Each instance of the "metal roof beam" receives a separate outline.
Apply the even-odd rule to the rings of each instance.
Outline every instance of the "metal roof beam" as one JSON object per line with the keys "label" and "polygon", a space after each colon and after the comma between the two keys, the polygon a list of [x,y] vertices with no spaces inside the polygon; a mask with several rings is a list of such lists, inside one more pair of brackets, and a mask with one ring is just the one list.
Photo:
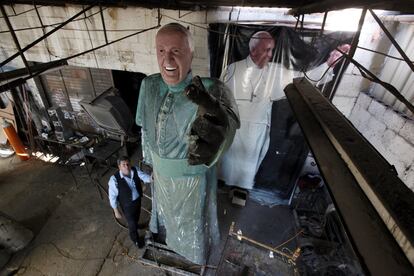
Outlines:
{"label": "metal roof beam", "polygon": [[0,63],[0,67],[4,66],[6,64],[15,58],[43,40],[63,27],[69,23],[74,19],[92,8],[95,5],[91,5],[89,6],[73,16],[49,32],[34,41],[26,46],[18,52],[14,54],[2,62]]}

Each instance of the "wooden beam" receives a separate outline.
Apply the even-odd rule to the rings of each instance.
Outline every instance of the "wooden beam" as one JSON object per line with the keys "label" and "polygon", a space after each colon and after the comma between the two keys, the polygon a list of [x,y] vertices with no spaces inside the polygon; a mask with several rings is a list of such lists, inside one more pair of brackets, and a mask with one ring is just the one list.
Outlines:
{"label": "wooden beam", "polygon": [[413,265],[414,261],[413,239],[414,229],[414,194],[398,177],[393,169],[387,162],[358,132],[336,108],[317,90],[303,78],[299,78],[285,88],[285,92],[326,182],[343,222],[365,270],[371,275],[414,275]]}

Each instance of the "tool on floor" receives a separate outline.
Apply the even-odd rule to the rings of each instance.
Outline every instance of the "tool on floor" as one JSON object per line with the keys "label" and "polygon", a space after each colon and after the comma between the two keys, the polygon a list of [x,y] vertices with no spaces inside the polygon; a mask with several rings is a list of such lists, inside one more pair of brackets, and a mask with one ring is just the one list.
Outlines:
{"label": "tool on floor", "polygon": [[294,258],[294,257],[279,250],[250,238],[243,235],[242,234],[240,230],[236,232],[234,230],[235,226],[235,222],[232,222],[232,223],[229,230],[229,236],[233,236],[237,238],[238,240],[243,241],[243,240],[251,243],[255,245],[263,248],[279,255],[282,259],[286,259],[288,263],[293,264],[291,265],[296,265]]}

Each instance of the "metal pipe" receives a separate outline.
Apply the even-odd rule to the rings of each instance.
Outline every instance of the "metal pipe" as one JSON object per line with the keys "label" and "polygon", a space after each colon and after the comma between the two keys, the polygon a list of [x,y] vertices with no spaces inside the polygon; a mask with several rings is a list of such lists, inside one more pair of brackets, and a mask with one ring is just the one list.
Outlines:
{"label": "metal pipe", "polygon": [[[60,29],[61,28],[69,23],[74,19],[93,7],[95,6],[93,5],[91,5],[89,6],[78,13],[71,17],[67,20],[49,32],[42,36],[23,48],[21,51],[23,53],[35,45],[40,42],[45,38],[49,36]],[[17,57],[20,53],[20,50],[19,52],[14,54],[2,62],[0,63],[0,67],[1,67]],[[5,11],[3,15],[4,17],[5,13]]]}
{"label": "metal pipe", "polygon": [[20,85],[25,83],[26,81],[26,79],[24,78],[20,78],[15,80],[14,80],[5,84],[0,86],[0,93],[7,91]]}
{"label": "metal pipe", "polygon": [[393,37],[392,35],[387,29],[382,22],[375,13],[372,9],[369,9],[370,12],[373,17],[384,32],[401,55],[413,72],[414,72],[414,65],[410,60],[398,43]]}
{"label": "metal pipe", "polygon": [[[108,43],[88,50],[71,56],[69,57],[63,58],[59,60],[54,61],[54,62],[58,62],[67,61],[68,60],[91,52],[102,48],[122,40],[150,30],[155,29],[160,27],[159,23],[158,25],[156,25],[156,26],[142,30],[115,40]],[[0,86],[0,93],[9,90],[14,87],[16,86],[17,81],[21,81],[25,82],[26,80],[41,74],[42,73],[49,69],[43,69],[45,70],[40,70],[34,74],[28,77],[23,78],[19,78],[18,80],[10,82]]]}
{"label": "metal pipe", "polygon": [[100,4],[99,6],[101,19],[104,33],[105,38],[105,42],[108,43],[108,39],[107,36],[105,23],[104,18],[102,7]]}
{"label": "metal pipe", "polygon": [[5,20],[16,47],[18,50],[17,56],[18,55],[20,55],[22,59],[27,71],[30,76],[31,74],[31,73],[28,62],[27,61],[21,48],[20,44],[16,35],[11,24],[3,5],[0,6],[0,7],[4,20]]}
{"label": "metal pipe", "polygon": [[[358,48],[363,50],[372,52],[378,54],[394,59],[402,61],[404,61],[404,59],[403,58],[399,58],[394,56],[392,56],[388,54],[381,52],[370,49],[360,46],[358,46]],[[410,61],[413,63],[414,63],[414,61]]]}
{"label": "metal pipe", "polygon": [[295,33],[297,30],[297,29],[299,22],[300,18],[299,20],[300,16],[296,17],[298,18],[294,17],[297,19],[296,22],[294,29]]}
{"label": "metal pipe", "polygon": [[414,113],[414,105],[409,102],[392,84],[384,82],[362,65],[350,56],[344,52],[338,49],[337,50],[342,53],[344,57],[355,65],[359,70],[360,71],[362,76],[370,80],[371,81],[378,83],[382,86],[392,94],[407,107],[410,111]]}
{"label": "metal pipe", "polygon": [[328,11],[324,13],[323,21],[322,24],[320,32],[320,35],[323,35],[325,25],[327,17]]}
{"label": "metal pipe", "polygon": [[[46,29],[44,25],[41,17],[37,7],[35,3],[33,4],[38,18],[42,28],[43,35],[47,34],[46,33]],[[47,39],[45,37],[45,46],[47,51],[49,55],[49,59],[51,62],[52,58],[52,55],[50,51]]]}
{"label": "metal pipe", "polygon": [[[349,53],[349,57],[350,55],[351,59],[354,55],[359,42],[359,39],[363,24],[364,23],[367,10],[368,9],[364,8],[361,13],[360,20],[359,20],[357,32],[355,34],[352,41],[351,46]],[[329,100],[332,101],[335,95],[343,75],[344,74],[346,69],[350,62],[348,58],[342,65],[339,73],[335,80],[334,86],[332,88],[331,92],[329,96]],[[338,51],[338,46],[337,49]]]}
{"label": "metal pipe", "polygon": [[44,25],[39,12],[37,7],[35,3],[34,5],[34,8],[35,10],[40,23],[43,31],[43,35],[44,34],[46,33]]}
{"label": "metal pipe", "polygon": [[[36,64],[29,66],[30,71],[34,74],[42,70],[48,70],[53,68],[54,69],[58,67],[67,65],[67,61],[51,61],[51,62]],[[20,69],[17,69],[0,73],[0,81],[5,81],[21,77],[25,77],[27,74],[25,67]]]}

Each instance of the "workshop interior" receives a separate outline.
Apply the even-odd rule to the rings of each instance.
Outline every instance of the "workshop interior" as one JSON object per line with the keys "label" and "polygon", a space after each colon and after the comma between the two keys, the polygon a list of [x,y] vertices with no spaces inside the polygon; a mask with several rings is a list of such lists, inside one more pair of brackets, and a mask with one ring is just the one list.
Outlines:
{"label": "workshop interior", "polygon": [[[0,275],[377,275],[414,275],[414,64],[414,3],[407,1],[349,1],[341,3],[328,0],[276,1],[29,1],[19,0],[0,3],[0,114],[3,130],[0,137]],[[179,23],[192,34],[193,44],[191,75],[219,79],[231,91],[238,108],[240,123],[232,143],[215,164],[213,195],[196,194],[163,195],[171,209],[155,211],[187,226],[157,234],[168,238],[156,240],[149,227],[157,203],[154,196],[157,180],[144,185],[138,231],[145,240],[145,247],[138,248],[129,240],[127,220],[115,218],[108,200],[108,180],[118,171],[119,157],[128,156],[132,165],[151,175],[143,155],[144,131],[137,123],[143,81],[159,72],[155,38],[160,27],[169,23]],[[189,250],[194,256],[203,255],[186,237],[198,231],[209,244],[204,263],[195,263],[169,246],[168,235],[178,235],[183,250]],[[216,211],[218,232],[210,231],[208,223],[198,228],[187,227],[199,214],[199,202],[209,201]],[[269,46],[267,60],[259,66],[255,59],[257,33],[266,37]]]}

